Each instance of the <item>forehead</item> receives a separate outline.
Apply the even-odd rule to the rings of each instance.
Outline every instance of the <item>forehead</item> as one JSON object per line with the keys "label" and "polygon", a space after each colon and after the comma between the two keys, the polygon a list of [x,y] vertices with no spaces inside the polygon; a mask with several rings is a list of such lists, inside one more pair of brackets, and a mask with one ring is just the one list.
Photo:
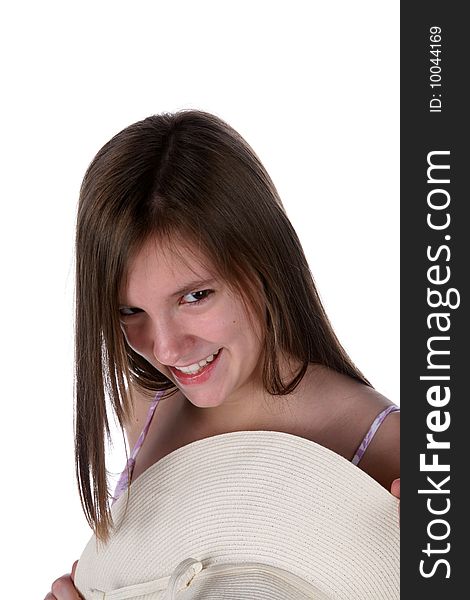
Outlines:
{"label": "forehead", "polygon": [[132,257],[129,261],[126,273],[121,286],[121,296],[126,297],[143,292],[148,288],[154,291],[159,290],[160,294],[170,295],[190,282],[198,280],[204,280],[217,277],[215,268],[212,261],[199,249],[193,244],[178,238],[166,241],[150,238],[142,246]]}

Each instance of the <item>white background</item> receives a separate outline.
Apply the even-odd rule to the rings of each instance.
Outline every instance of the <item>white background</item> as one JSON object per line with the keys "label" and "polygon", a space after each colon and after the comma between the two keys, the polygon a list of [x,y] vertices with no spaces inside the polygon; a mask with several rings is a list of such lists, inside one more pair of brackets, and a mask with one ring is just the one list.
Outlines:
{"label": "white background", "polygon": [[[2,543],[9,564],[2,578],[2,597],[43,598],[55,578],[68,571],[90,535],[81,511],[74,479],[72,397],[73,323],[73,245],[75,210],[81,177],[97,150],[120,129],[153,113],[194,107],[218,114],[242,134],[257,152],[273,179],[302,242],[327,311],[343,345],[376,388],[398,404],[399,382],[399,171],[398,2],[242,1],[68,1],[13,2],[0,13],[1,87],[1,273]],[[109,467],[116,471],[124,465],[119,447]]]}

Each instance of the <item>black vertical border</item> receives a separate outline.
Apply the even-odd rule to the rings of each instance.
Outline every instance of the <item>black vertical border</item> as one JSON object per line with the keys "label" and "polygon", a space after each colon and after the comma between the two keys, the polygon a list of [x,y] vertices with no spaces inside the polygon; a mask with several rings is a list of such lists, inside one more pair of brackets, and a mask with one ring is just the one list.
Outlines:
{"label": "black vertical border", "polygon": [[[470,570],[470,541],[468,475],[470,436],[469,393],[465,378],[470,371],[468,291],[470,272],[470,218],[466,217],[470,203],[466,182],[470,167],[468,147],[470,140],[468,109],[470,102],[466,96],[470,35],[470,25],[464,16],[465,3],[432,1],[401,2],[400,107],[401,117],[401,362],[402,453],[401,520],[401,599],[459,598],[468,596],[467,574]],[[450,442],[450,449],[439,450],[439,462],[451,464],[449,473],[420,471],[420,454],[428,452],[428,463],[434,451],[426,449],[429,413],[435,409],[427,401],[427,388],[438,384],[450,386],[450,403],[440,408],[443,421],[447,410],[451,419],[449,429],[435,435],[435,439]],[[435,185],[448,191],[451,199],[449,207],[435,215],[443,219],[447,211],[452,221],[445,231],[432,230],[426,223],[428,211],[427,197],[434,184],[427,182],[428,152],[450,150],[450,156],[438,158],[434,161],[450,164],[450,184]],[[449,336],[451,340],[440,342],[441,349],[450,350],[450,355],[440,355],[438,364],[450,364],[450,382],[433,382],[420,380],[420,376],[432,373],[427,369],[428,339],[436,335]],[[440,61],[443,91],[430,87],[430,34],[430,27],[440,27],[442,32]],[[441,290],[444,296],[449,287],[458,290],[461,300],[458,308],[430,308],[427,299],[427,287]],[[440,541],[429,539],[428,532],[431,520],[444,518],[451,528],[448,537]],[[434,325],[429,330],[426,318],[433,312],[450,313],[450,331],[439,333]],[[444,276],[446,264],[451,274],[448,284],[432,285],[428,279],[428,268],[440,264]],[[451,479],[440,489],[449,489],[449,494],[420,494],[418,490],[431,488],[427,475],[439,483],[449,475]],[[442,95],[442,112],[430,112],[429,105],[434,92]],[[447,251],[443,250],[435,263],[429,260],[426,253],[429,245],[433,256],[441,245],[448,245],[451,257],[446,261]],[[445,508],[450,500],[449,512],[440,516],[430,514],[426,503],[429,497],[434,509]],[[433,535],[444,536],[447,530],[445,524],[435,524],[430,526]],[[428,555],[423,552],[429,543],[438,552]],[[432,576],[425,578],[420,573],[420,562],[424,559],[423,570]],[[449,565],[438,563],[439,558],[448,561]],[[434,370],[433,374],[444,374],[443,370]]]}

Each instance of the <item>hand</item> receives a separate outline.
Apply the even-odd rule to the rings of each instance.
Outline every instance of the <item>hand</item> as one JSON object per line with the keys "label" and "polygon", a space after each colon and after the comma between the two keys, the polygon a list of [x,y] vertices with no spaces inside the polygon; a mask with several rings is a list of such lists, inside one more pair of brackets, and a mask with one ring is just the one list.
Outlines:
{"label": "hand", "polygon": [[[400,499],[400,478],[393,480],[391,487],[391,494]],[[400,515],[400,504],[398,508],[399,512],[399,517]]]}
{"label": "hand", "polygon": [[391,494],[400,499],[400,478],[393,480],[391,487]]}
{"label": "hand", "polygon": [[54,581],[51,587],[51,591],[46,596],[44,600],[83,600],[82,596],[78,592],[74,585],[74,579],[76,567],[78,563],[77,559],[73,564],[71,573],[62,576]]}

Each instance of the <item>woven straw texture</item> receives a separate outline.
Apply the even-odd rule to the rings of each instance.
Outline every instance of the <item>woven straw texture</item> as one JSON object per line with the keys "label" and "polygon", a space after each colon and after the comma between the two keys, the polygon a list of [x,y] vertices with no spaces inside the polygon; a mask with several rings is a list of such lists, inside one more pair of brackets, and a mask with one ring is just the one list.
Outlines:
{"label": "woven straw texture", "polygon": [[104,545],[91,538],[78,563],[75,583],[86,600],[200,600],[204,599],[257,600],[327,600],[397,600],[399,596],[399,548],[398,501],[368,475],[337,454],[311,441],[287,433],[268,431],[245,431],[222,434],[196,441],[165,456],[141,475],[112,507],[116,528],[109,543]]}

